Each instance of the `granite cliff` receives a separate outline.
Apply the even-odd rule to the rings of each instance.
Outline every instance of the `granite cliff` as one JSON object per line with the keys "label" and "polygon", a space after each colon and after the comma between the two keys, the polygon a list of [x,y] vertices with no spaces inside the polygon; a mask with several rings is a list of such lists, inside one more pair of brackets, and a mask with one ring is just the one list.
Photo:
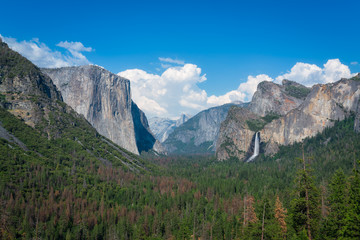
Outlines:
{"label": "granite cliff", "polygon": [[53,69],[42,69],[43,73],[51,77],[63,96],[64,102],[71,106],[76,112],[83,115],[97,130],[101,134],[132,153],[138,154],[142,151],[147,151],[155,148],[160,151],[160,146],[150,131],[145,115],[131,99],[130,86],[130,81],[108,71],[101,67],[93,65],[68,67]]}
{"label": "granite cliff", "polygon": [[35,157],[38,162],[47,161],[52,164],[58,162],[67,167],[73,165],[73,172],[77,166],[91,160],[95,165],[100,164],[107,166],[114,164],[123,168],[137,172],[146,170],[144,163],[132,154],[121,148],[99,134],[82,115],[78,114],[62,100],[62,95],[50,78],[31,62],[13,50],[0,40],[0,137],[3,145],[15,150],[17,145],[27,157]]}
{"label": "granite cliff", "polygon": [[249,105],[249,109],[253,112],[261,116],[264,116],[270,113],[276,113],[282,115],[299,106],[304,100],[307,95],[310,91],[307,87],[292,81],[287,80],[283,80],[282,85],[267,81],[262,82],[258,84],[257,89],[253,96],[252,100]]}
{"label": "granite cliff", "polygon": [[301,141],[305,138],[313,136],[325,129],[334,125],[334,121],[343,119],[352,113],[356,113],[358,109],[358,104],[360,96],[360,81],[358,76],[351,79],[342,79],[334,83],[314,85],[303,103],[297,108],[292,110],[282,117],[265,126],[261,133],[263,142],[268,142],[275,143],[279,145],[286,145]]}
{"label": "granite cliff", "polygon": [[233,157],[241,159],[253,152],[250,148],[250,144],[254,136],[254,131],[250,129],[247,123],[252,120],[256,120],[260,119],[260,117],[248,109],[234,106],[229,109],[228,114],[226,118],[221,124],[219,132],[219,136],[217,140],[216,149],[216,153],[217,159],[221,161],[226,160]]}
{"label": "granite cliff", "polygon": [[[342,120],[351,114],[355,114],[355,121],[354,130],[359,132],[360,112],[359,108],[360,88],[360,82],[359,75],[349,79],[342,79],[334,83],[315,85],[310,89],[291,81],[284,80],[282,86],[269,82],[263,82],[258,85],[257,91],[254,95],[249,107],[250,112],[240,108],[233,108],[226,119],[221,126],[216,153],[218,160],[223,160],[235,157],[242,159],[247,156],[252,152],[253,137],[258,130],[260,132],[261,150],[266,154],[270,155],[276,153],[279,145],[287,145],[301,141],[307,137],[311,137],[322,131],[327,127],[333,126],[335,120]],[[279,114],[277,117],[270,117],[274,113]]]}

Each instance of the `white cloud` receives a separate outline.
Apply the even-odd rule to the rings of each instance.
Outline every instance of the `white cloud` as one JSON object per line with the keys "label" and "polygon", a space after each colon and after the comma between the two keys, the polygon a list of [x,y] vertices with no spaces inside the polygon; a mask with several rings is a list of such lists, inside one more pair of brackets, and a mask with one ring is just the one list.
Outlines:
{"label": "white cloud", "polygon": [[[175,67],[171,67],[165,70],[161,75],[151,74],[139,69],[130,69],[117,74],[130,80],[131,82],[132,97],[142,110],[149,116],[157,116],[176,117],[180,112],[195,113],[207,107],[207,94],[205,90],[201,90],[197,85],[197,84],[206,80],[205,74],[202,74],[200,68],[193,64],[186,64],[183,66]],[[153,100],[152,104],[155,106],[151,106],[149,100]]]}
{"label": "white cloud", "polygon": [[245,102],[250,101],[252,96],[255,92],[259,83],[263,81],[273,81],[273,79],[267,75],[266,74],[262,74],[255,76],[256,77],[249,75],[247,81],[245,82],[240,84],[238,88],[239,89],[233,90],[223,95],[219,96],[217,96],[213,95],[209,97],[207,101],[209,105],[220,105],[228,103],[237,101],[241,101]]}
{"label": "white cloud", "polygon": [[264,74],[253,77],[249,76],[247,82],[240,84],[238,89],[229,92],[221,96],[209,96],[205,90],[199,88],[197,84],[206,81],[206,75],[201,73],[201,68],[193,64],[185,64],[184,66],[178,67],[168,67],[161,75],[151,74],[139,69],[129,69],[117,74],[131,80],[132,97],[142,110],[149,116],[154,116],[177,117],[180,112],[195,114],[200,111],[207,108],[237,101],[245,101],[250,100],[252,95],[256,91],[256,87],[258,83],[265,80],[272,81],[270,77]]}
{"label": "white cloud", "polygon": [[307,86],[311,86],[318,83],[328,83],[336,81],[342,78],[348,78],[354,75],[350,71],[349,67],[341,63],[339,59],[330,59],[325,63],[323,68],[316,66],[318,65],[299,62],[294,65],[288,73],[281,75],[276,78],[276,82],[280,83],[283,79],[287,79],[292,80],[298,82]]}
{"label": "white cloud", "polygon": [[238,91],[239,91],[246,94],[246,98],[242,100],[249,101],[250,101],[252,96],[255,92],[259,83],[263,81],[273,81],[273,79],[267,75],[265,74],[261,74],[254,77],[250,75],[248,78],[247,82],[243,83],[241,83],[238,89]]}
{"label": "white cloud", "polygon": [[47,45],[41,42],[37,38],[27,41],[19,41],[14,38],[5,37],[0,35],[4,42],[8,44],[10,48],[18,52],[38,66],[40,67],[55,68],[67,66],[78,65],[83,65],[91,63],[88,60],[81,52],[88,52],[93,50],[89,47],[84,47],[83,43],[77,42],[60,42],[57,46],[64,48],[68,51],[65,54],[59,51],[55,51],[50,49]]}
{"label": "white cloud", "polygon": [[159,57],[158,59],[162,62],[173,63],[173,64],[184,65],[185,63],[185,61],[176,59],[168,58]]}
{"label": "white cloud", "polygon": [[354,61],[349,64],[353,65],[357,65],[360,64],[356,61]]}
{"label": "white cloud", "polygon": [[299,62],[294,65],[288,73],[273,78],[265,74],[261,74],[254,76],[248,76],[247,81],[239,84],[238,88],[230,91],[222,95],[213,95],[209,96],[205,90],[199,88],[198,83],[206,81],[206,75],[201,73],[201,68],[193,64],[185,64],[184,66],[172,67],[168,67],[161,75],[151,74],[139,69],[132,69],[121,72],[118,74],[131,80],[131,87],[134,101],[145,111],[148,116],[157,116],[175,118],[180,114],[185,112],[193,115],[202,110],[211,107],[237,101],[250,101],[257,88],[258,84],[263,81],[272,81],[281,82],[284,78],[298,82],[308,86],[319,83],[327,83],[336,81],[344,77],[347,78],[353,76],[347,66],[341,63],[339,59],[330,59],[324,64],[322,68],[314,64],[305,63]]}

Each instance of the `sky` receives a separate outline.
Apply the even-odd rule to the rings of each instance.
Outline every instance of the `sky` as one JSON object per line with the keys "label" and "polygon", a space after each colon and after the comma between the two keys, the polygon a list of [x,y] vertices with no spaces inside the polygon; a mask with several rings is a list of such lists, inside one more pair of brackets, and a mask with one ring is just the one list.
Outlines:
{"label": "sky", "polygon": [[206,108],[234,101],[250,101],[258,83],[265,80],[280,83],[284,77],[310,86],[317,83],[326,83],[336,81],[343,77],[350,77],[360,71],[360,52],[359,41],[360,37],[358,12],[360,1],[354,0],[333,1],[299,0],[207,1],[186,0],[180,1],[107,1],[66,1],[2,1],[0,36],[11,47],[41,67],[58,67],[75,65],[94,64],[102,66],[112,72],[130,80],[133,99],[145,113],[149,117],[155,116],[175,118],[182,113],[194,114]]}

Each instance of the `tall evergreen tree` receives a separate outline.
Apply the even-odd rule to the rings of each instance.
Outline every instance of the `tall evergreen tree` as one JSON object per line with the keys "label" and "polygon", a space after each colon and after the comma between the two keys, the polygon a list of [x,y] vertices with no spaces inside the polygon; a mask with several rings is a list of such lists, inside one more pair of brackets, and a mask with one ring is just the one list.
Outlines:
{"label": "tall evergreen tree", "polygon": [[354,174],[350,177],[349,200],[349,208],[347,212],[345,220],[345,224],[343,227],[341,232],[346,239],[360,239],[360,175],[359,171],[355,167],[354,170]]}
{"label": "tall evergreen tree", "polygon": [[345,222],[345,217],[347,213],[347,200],[348,202],[347,195],[348,197],[347,188],[347,182],[345,174],[342,170],[338,170],[333,177],[329,185],[329,197],[328,197],[330,209],[329,215],[326,220],[324,230],[324,234],[328,237],[334,239],[338,239],[342,235],[341,231],[344,226]]}
{"label": "tall evergreen tree", "polygon": [[291,211],[292,223],[294,228],[297,233],[302,233],[305,229],[307,236],[310,240],[316,238],[319,228],[319,222],[321,214],[319,204],[320,196],[318,188],[315,186],[313,177],[311,175],[311,168],[306,165],[304,155],[303,158],[303,169],[298,170],[297,175],[295,182],[295,198],[291,202]]}

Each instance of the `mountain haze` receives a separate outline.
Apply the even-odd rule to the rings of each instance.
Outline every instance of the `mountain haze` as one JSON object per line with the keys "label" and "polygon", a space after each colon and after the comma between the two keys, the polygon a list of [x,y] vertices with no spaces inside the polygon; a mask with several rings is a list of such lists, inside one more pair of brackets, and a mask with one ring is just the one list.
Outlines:
{"label": "mountain haze", "polygon": [[186,114],[182,114],[179,119],[175,120],[173,120],[166,118],[154,117],[149,119],[149,122],[150,128],[157,139],[161,142],[163,142],[168,138],[169,134],[173,132],[175,128],[179,127],[182,124],[188,120],[191,116]]}

